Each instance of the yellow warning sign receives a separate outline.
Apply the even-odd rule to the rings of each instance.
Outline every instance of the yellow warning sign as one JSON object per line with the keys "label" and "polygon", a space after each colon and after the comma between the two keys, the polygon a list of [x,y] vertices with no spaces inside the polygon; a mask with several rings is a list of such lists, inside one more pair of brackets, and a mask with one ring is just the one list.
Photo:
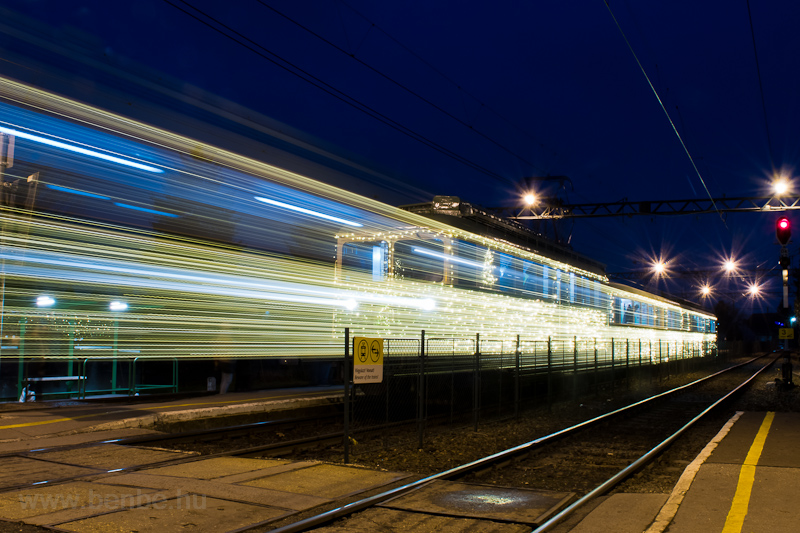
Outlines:
{"label": "yellow warning sign", "polygon": [[353,379],[354,383],[378,383],[382,382],[383,376],[383,338],[354,337],[353,343],[354,365],[354,372]]}
{"label": "yellow warning sign", "polygon": [[794,339],[794,329],[792,328],[779,328],[779,339]]}

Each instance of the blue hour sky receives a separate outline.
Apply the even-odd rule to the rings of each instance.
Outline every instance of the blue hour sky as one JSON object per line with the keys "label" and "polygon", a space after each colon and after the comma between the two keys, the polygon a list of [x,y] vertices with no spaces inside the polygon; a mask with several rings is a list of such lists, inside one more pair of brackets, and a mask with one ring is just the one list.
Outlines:
{"label": "blue hour sky", "polygon": [[[497,2],[322,0],[238,0],[228,3],[208,0],[138,0],[134,2],[9,0],[5,6],[53,31],[38,30],[56,46],[87,49],[111,66],[152,69],[184,84],[187,94],[200,89],[269,117],[327,149],[380,172],[371,195],[393,205],[430,200],[434,194],[454,195],[486,207],[516,205],[529,177],[567,176],[570,181],[536,181],[540,194],[556,195],[571,203],[751,196],[766,194],[773,169],[795,176],[800,158],[800,46],[795,32],[800,25],[800,3],[789,1],[615,1],[579,0],[568,2]],[[775,213],[583,220],[559,223],[559,232],[580,252],[607,264],[609,273],[642,268],[650,257],[661,255],[680,269],[717,269],[722,258],[734,254],[752,268],[776,269],[779,247],[774,242]],[[70,87],[63,92],[99,106],[96,94]],[[14,36],[6,29],[0,48],[14,48]],[[694,298],[690,282],[670,288]],[[0,74],[14,68],[0,64]]]}

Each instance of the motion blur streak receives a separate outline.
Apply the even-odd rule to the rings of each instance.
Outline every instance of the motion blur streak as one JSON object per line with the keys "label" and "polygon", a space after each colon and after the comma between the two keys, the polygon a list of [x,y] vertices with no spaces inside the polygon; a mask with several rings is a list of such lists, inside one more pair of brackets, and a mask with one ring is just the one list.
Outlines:
{"label": "motion blur streak", "polygon": [[44,144],[112,162],[143,170],[150,172],[159,173],[163,172],[163,170],[150,166],[123,159],[115,156],[84,148],[52,139],[26,133],[18,129],[13,129],[0,126],[0,132],[20,138]]}
{"label": "motion blur streak", "polygon": [[[0,79],[0,113],[3,119],[80,145],[150,163],[164,172],[155,173],[26,138],[16,144],[13,167],[4,168],[2,177],[10,192],[4,196],[0,257],[3,289],[0,358],[9,362],[26,359],[221,358],[341,358],[345,327],[354,335],[390,338],[449,337],[490,339],[506,349],[520,334],[528,344],[558,338],[597,348],[599,360],[612,358],[614,341],[638,341],[637,350],[645,358],[677,353],[687,343],[714,343],[714,316],[655,295],[611,284],[600,269],[546,249],[535,250],[412,213],[306,177],[8,80]],[[41,296],[53,299],[48,308],[35,306]]]}

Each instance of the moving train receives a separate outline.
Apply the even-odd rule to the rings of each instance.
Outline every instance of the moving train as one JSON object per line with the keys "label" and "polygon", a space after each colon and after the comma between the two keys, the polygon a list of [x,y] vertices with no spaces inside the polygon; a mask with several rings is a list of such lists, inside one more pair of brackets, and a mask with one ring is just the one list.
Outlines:
{"label": "moving train", "polygon": [[672,345],[672,353],[706,354],[715,342],[715,317],[700,308],[609,282],[600,264],[518,229],[497,233],[514,225],[495,218],[493,232],[463,214],[464,205],[452,197],[438,198],[431,212],[414,205],[400,209],[309,178],[7,79],[0,79],[0,115],[2,191],[0,339],[0,397],[16,397],[30,376],[81,376],[96,393],[130,392],[137,365],[164,360],[175,374],[178,361],[250,360],[291,366],[303,361],[342,358],[345,327],[355,335],[395,339],[418,338],[423,329],[427,338],[470,338],[538,342],[557,339],[600,342],[605,352],[612,339],[647,343],[647,357],[654,355],[653,343]]}

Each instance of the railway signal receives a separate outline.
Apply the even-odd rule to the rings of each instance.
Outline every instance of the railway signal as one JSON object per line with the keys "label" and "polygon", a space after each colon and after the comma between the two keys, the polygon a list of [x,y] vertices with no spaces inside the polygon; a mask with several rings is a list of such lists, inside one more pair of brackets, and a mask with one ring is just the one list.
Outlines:
{"label": "railway signal", "polygon": [[776,234],[778,241],[782,246],[786,246],[789,242],[791,235],[791,223],[787,217],[782,217],[777,220],[776,226]]}

